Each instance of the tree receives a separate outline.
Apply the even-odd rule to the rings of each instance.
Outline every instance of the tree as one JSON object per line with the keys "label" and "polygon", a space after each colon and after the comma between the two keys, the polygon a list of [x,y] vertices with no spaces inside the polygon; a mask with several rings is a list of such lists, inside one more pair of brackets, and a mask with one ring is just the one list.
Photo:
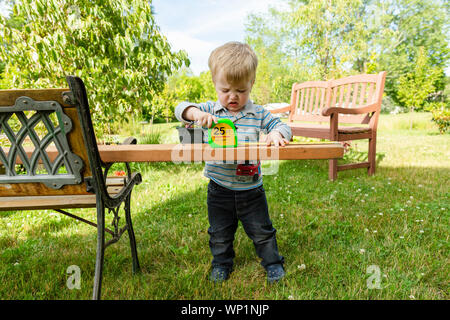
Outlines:
{"label": "tree", "polygon": [[165,81],[172,72],[184,64],[190,65],[185,51],[172,52],[169,44],[155,23],[150,1],[142,0],[124,1],[104,0],[21,0],[14,3],[12,18],[22,20],[23,24],[19,29],[7,23],[6,19],[0,17],[0,58],[5,64],[4,85],[9,88],[16,87],[25,88],[66,86],[64,76],[71,73],[82,78],[93,93],[90,97],[94,121],[99,126],[108,126],[114,121],[133,114],[137,115],[151,113],[152,100],[155,95],[163,90]]}
{"label": "tree", "polygon": [[449,3],[438,0],[386,0],[384,1],[372,1],[368,20],[376,32],[370,40],[370,46],[375,49],[375,70],[388,70],[385,88],[385,92],[397,103],[403,105],[405,100],[401,100],[399,94],[399,82],[401,78],[412,72],[418,59],[419,52],[418,48],[423,47],[424,55],[428,57],[428,66],[438,68],[439,76],[435,77],[433,85],[436,91],[445,89],[445,69],[450,56],[449,41]]}
{"label": "tree", "polygon": [[413,70],[399,77],[398,94],[399,100],[404,103],[405,106],[411,109],[411,111],[423,109],[426,100],[430,93],[434,92],[435,90],[434,84],[437,78],[440,76],[438,67],[434,67],[429,64],[429,58],[426,56],[424,47],[420,47],[414,66]]}
{"label": "tree", "polygon": [[449,2],[436,0],[285,0],[286,6],[271,8],[267,14],[249,15],[249,21],[246,27],[247,41],[255,50],[265,70],[260,78],[261,82],[254,85],[270,91],[260,90],[260,95],[273,97],[275,92],[286,92],[290,86],[282,84],[287,89],[279,90],[283,79],[288,83],[335,78],[357,73],[376,73],[384,70],[388,71],[385,90],[394,102],[404,106],[405,100],[398,97],[400,79],[413,71],[420,52],[416,49],[423,46],[424,54],[429,57],[428,64],[439,75],[434,77],[433,88],[437,91],[442,91],[445,85],[445,70],[450,56],[449,41]]}
{"label": "tree", "polygon": [[269,99],[273,102],[289,101],[291,87],[294,82],[335,78],[353,72],[352,65],[363,51],[368,56],[365,40],[368,36],[361,17],[364,13],[363,0],[320,0],[306,1],[292,0],[285,2],[289,5],[283,9],[270,8],[268,14],[250,15],[246,27],[247,41],[255,50],[260,61],[257,78],[254,90],[258,100],[267,103]]}

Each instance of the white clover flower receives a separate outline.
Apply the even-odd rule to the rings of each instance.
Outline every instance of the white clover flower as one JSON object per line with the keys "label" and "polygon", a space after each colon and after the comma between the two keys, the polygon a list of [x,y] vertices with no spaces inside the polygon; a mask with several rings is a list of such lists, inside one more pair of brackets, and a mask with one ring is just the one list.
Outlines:
{"label": "white clover flower", "polygon": [[377,230],[373,230],[373,233],[377,233]]}
{"label": "white clover flower", "polygon": [[364,254],[365,253],[365,249],[360,249],[359,252],[360,254]]}
{"label": "white clover flower", "polygon": [[381,212],[378,214],[381,216],[383,216],[383,213]]}
{"label": "white clover flower", "polygon": [[294,300],[294,297],[291,295],[289,295],[288,298],[290,300]]}
{"label": "white clover flower", "polygon": [[369,232],[369,229],[365,228],[364,230],[365,232]]}
{"label": "white clover flower", "polygon": [[304,264],[299,265],[297,266],[298,270],[305,270],[306,269],[306,265]]}
{"label": "white clover flower", "polygon": [[400,239],[404,239],[404,236],[399,236]]}
{"label": "white clover flower", "polygon": [[415,297],[414,295],[410,295],[409,297],[412,301],[413,299],[414,301]]}
{"label": "white clover flower", "polygon": [[421,230],[418,232],[423,233],[424,233],[424,230]]}

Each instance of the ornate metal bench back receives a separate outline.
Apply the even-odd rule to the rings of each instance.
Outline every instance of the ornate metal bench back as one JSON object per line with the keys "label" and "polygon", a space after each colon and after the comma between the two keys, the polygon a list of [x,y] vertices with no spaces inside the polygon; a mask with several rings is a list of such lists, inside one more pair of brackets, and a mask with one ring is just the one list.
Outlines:
{"label": "ornate metal bench back", "polygon": [[[4,134],[11,145],[7,154],[0,144],[0,161],[5,168],[5,173],[0,175],[0,183],[10,184],[15,183],[40,182],[53,189],[58,189],[65,185],[78,184],[82,182],[82,175],[83,163],[82,159],[71,151],[67,136],[72,128],[72,121],[64,112],[60,104],[55,101],[36,101],[29,97],[19,97],[13,106],[0,107],[0,133]],[[27,136],[35,148],[30,158],[24,150],[24,144]],[[46,150],[49,145],[54,145],[59,153],[52,162]],[[11,125],[13,114],[20,123],[19,129],[15,132]],[[47,133],[41,140],[40,135],[36,130],[37,127],[42,127],[42,123]],[[19,158],[25,171],[19,174],[16,170],[17,160]],[[57,125],[53,122],[51,118],[52,114],[56,115]],[[34,111],[33,115],[27,118],[26,111]],[[62,168],[67,172],[60,172]]]}
{"label": "ornate metal bench back", "polygon": [[66,101],[71,104],[76,105],[82,133],[86,148],[90,166],[92,173],[92,177],[86,177],[85,179],[88,184],[88,191],[98,194],[102,194],[102,198],[106,199],[107,192],[102,165],[104,165],[101,160],[97,145],[97,143],[91,117],[87,94],[85,86],[83,82],[79,77],[73,76],[66,76],[66,79],[69,85],[71,97],[65,96]]}

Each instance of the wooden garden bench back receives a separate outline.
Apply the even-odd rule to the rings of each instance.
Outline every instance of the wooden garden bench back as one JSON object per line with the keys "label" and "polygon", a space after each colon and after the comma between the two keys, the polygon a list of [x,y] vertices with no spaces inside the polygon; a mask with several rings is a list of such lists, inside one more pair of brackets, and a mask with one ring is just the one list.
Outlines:
{"label": "wooden garden bench back", "polygon": [[[301,136],[325,139],[336,141],[346,141],[360,139],[369,139],[369,146],[368,161],[356,164],[338,165],[336,159],[330,160],[329,173],[329,178],[334,181],[337,177],[337,171],[356,168],[367,167],[369,175],[375,173],[376,137],[377,125],[380,112],[386,74],[385,70],[377,74],[364,74],[351,76],[336,80],[322,81],[310,81],[302,83],[294,83],[292,86],[290,103],[287,107],[271,110],[272,113],[289,112],[288,123],[292,130],[294,136]],[[344,124],[358,124],[358,126],[349,126]]]}
{"label": "wooden garden bench back", "polygon": [[[0,163],[4,170],[0,174],[0,211],[42,209],[52,209],[97,227],[97,252],[93,296],[94,300],[100,298],[104,251],[106,247],[119,240],[124,231],[128,231],[133,262],[133,272],[137,272],[139,268],[134,232],[132,226],[130,211],[131,192],[134,186],[142,181],[140,173],[132,173],[127,163],[127,176],[120,178],[108,178],[108,171],[113,163],[104,164],[100,158],[90,113],[86,89],[82,80],[76,77],[68,76],[69,89],[9,90],[0,90],[0,132],[2,139],[0,145]],[[97,207],[97,224],[62,210],[68,208],[86,208]],[[105,227],[105,209],[113,213],[113,231]],[[122,208],[125,212],[126,222],[123,228],[119,228],[119,212]],[[105,243],[105,231],[113,237]],[[136,139],[130,138],[123,143],[136,143]],[[31,144],[34,148],[33,152],[25,152]],[[53,148],[52,157],[46,152]],[[22,170],[17,169],[20,163]]]}
{"label": "wooden garden bench back", "polygon": [[[81,159],[83,167],[82,177],[88,177],[92,175],[88,162],[88,158],[87,153],[83,139],[77,112],[76,106],[70,105],[63,101],[63,93],[71,91],[68,89],[28,89],[26,90],[0,90],[0,105],[3,109],[8,106],[13,106],[21,99],[31,105],[30,99],[39,102],[52,101],[58,103],[62,108],[63,113],[69,117],[71,122],[71,129],[66,136],[70,147],[70,151]],[[66,196],[85,195],[96,196],[86,190],[87,189],[85,180],[81,179],[79,183],[65,185],[57,189],[40,182],[12,183],[8,183],[4,181],[0,185],[0,197],[8,197],[55,196]],[[42,165],[42,154],[39,158],[39,162],[31,164],[27,155],[26,159],[21,152],[20,148],[24,146],[23,142],[30,142],[30,133],[35,134],[38,139],[42,141],[34,129],[38,124],[35,123],[29,124],[31,132],[24,127],[23,123],[15,133],[11,127],[13,123],[12,118],[15,118],[16,122],[20,121],[16,113],[10,114],[3,113],[2,118],[2,130],[0,131],[5,141],[7,126],[11,128],[11,133],[15,135],[17,139],[13,142],[17,144],[13,150],[14,145],[9,148],[2,147],[2,150],[15,151],[16,157],[8,156],[8,166],[4,161],[0,161],[4,167],[14,172],[10,172],[11,176],[16,174],[14,165],[19,164],[26,167],[25,171],[36,171],[37,167]],[[33,106],[30,106],[30,110],[24,110],[23,116],[29,119],[33,111]],[[47,146],[43,145],[43,153],[49,145],[54,145],[53,141],[49,141]],[[1,208],[7,208],[7,203],[1,200]],[[52,129],[57,130],[58,128],[51,120]],[[29,176],[28,180],[32,180],[34,176]],[[37,181],[39,176],[35,176]],[[5,118],[9,116],[9,120]],[[45,128],[44,131],[49,132]]]}

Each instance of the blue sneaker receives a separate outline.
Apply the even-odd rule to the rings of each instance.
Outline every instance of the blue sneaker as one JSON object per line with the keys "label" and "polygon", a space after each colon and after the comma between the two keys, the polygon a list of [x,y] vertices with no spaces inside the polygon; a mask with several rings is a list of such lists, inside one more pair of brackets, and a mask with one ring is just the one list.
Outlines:
{"label": "blue sneaker", "polygon": [[267,269],[267,279],[269,283],[277,282],[285,276],[285,272],[283,266],[280,264],[273,264],[268,266],[267,265],[266,271]]}
{"label": "blue sneaker", "polygon": [[228,279],[231,272],[231,271],[229,268],[220,266],[214,266],[212,270],[210,276],[210,280],[216,283],[222,282]]}

